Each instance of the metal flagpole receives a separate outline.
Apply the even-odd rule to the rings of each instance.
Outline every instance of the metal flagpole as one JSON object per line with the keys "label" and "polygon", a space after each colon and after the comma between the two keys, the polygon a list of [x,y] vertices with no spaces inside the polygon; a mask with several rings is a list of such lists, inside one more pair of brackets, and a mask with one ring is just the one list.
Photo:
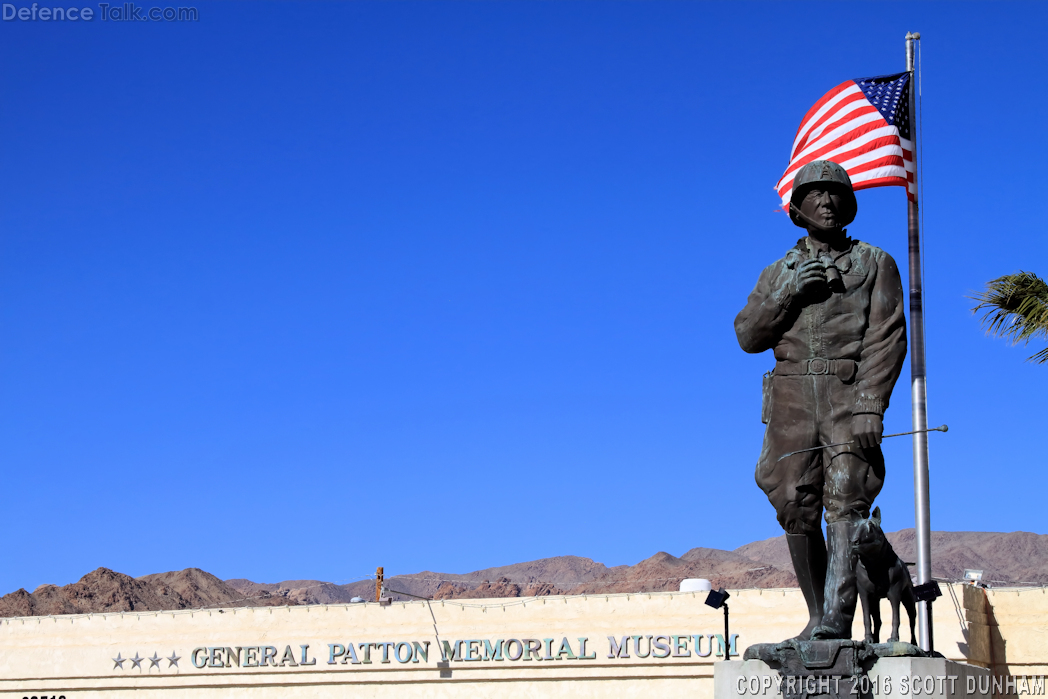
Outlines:
{"label": "metal flagpole", "polygon": [[[916,544],[917,552],[917,584],[931,582],[929,469],[928,450],[926,379],[923,297],[919,213],[917,197],[917,123],[915,119],[915,93],[914,42],[920,38],[919,33],[906,33],[906,70],[910,73],[909,93],[910,126],[914,164],[914,197],[908,197],[908,241],[910,325],[910,355],[913,429],[917,431],[913,439]],[[931,601],[917,602],[918,632],[918,645],[926,651],[933,650],[933,638]]]}

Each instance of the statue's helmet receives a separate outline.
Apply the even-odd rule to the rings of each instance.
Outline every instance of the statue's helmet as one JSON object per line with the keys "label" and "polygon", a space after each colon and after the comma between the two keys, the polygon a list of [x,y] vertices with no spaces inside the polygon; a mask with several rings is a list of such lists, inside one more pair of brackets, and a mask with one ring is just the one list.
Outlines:
{"label": "statue's helmet", "polygon": [[805,165],[799,170],[794,178],[790,204],[790,215],[796,226],[805,227],[805,223],[799,220],[794,214],[809,191],[816,186],[837,191],[846,200],[840,213],[842,217],[841,226],[846,226],[854,220],[857,213],[857,202],[851,180],[845,169],[837,163],[827,160],[815,160]]}

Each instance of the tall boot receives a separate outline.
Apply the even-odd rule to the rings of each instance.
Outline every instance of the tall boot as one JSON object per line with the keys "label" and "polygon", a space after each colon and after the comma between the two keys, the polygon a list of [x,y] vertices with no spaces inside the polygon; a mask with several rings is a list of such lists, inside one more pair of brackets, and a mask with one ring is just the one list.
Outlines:
{"label": "tall boot", "polygon": [[852,549],[851,538],[857,527],[859,522],[841,521],[827,524],[827,547],[828,559],[824,597],[824,606],[822,622],[811,634],[812,639],[850,639],[857,600],[856,569],[857,554]]}
{"label": "tall boot", "polygon": [[821,622],[823,616],[824,592],[827,562],[827,555],[825,542],[821,528],[815,532],[804,534],[787,534],[786,536],[795,573],[808,608],[809,620],[806,626],[795,638],[799,640],[809,640],[812,632]]}

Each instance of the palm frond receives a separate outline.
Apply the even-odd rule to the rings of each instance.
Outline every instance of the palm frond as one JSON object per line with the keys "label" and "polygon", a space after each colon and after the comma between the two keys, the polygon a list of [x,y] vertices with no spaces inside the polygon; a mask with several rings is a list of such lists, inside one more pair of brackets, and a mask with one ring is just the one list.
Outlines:
{"label": "palm frond", "polygon": [[[981,322],[987,333],[1011,340],[1012,344],[1028,343],[1030,339],[1041,337],[1048,338],[1048,283],[1030,272],[1021,272],[1003,276],[988,282],[986,290],[968,298],[980,302],[972,310],[974,314],[985,310]],[[1039,363],[1048,363],[1048,348],[1030,357],[1028,361]]]}

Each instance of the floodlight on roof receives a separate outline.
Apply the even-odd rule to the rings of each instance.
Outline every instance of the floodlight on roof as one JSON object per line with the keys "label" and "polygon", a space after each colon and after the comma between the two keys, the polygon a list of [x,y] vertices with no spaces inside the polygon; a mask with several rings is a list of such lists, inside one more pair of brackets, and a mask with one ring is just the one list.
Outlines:
{"label": "floodlight on roof", "polygon": [[711,590],[704,603],[714,609],[723,608],[724,612],[724,658],[726,661],[730,659],[730,652],[731,638],[729,634],[729,608],[726,601],[730,596],[722,587],[717,590]]}
{"label": "floodlight on roof", "polygon": [[726,600],[731,596],[722,587],[718,590],[711,590],[708,595],[705,604],[715,609],[725,606]]}
{"label": "floodlight on roof", "polygon": [[919,602],[931,602],[942,595],[941,590],[937,581],[932,580],[922,584],[913,586],[914,599]]}

